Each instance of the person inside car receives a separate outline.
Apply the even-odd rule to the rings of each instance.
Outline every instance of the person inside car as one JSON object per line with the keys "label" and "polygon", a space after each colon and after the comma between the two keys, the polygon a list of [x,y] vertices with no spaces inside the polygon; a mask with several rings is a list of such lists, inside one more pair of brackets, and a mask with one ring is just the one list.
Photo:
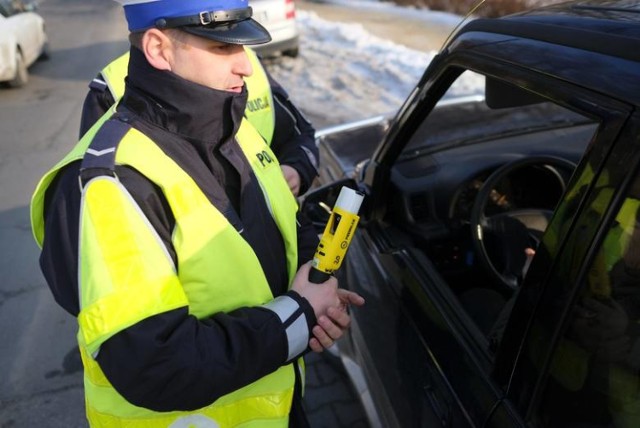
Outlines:
{"label": "person inside car", "polygon": [[562,414],[570,420],[576,420],[623,428],[640,426],[640,221],[640,201],[632,189],[619,210],[611,227],[587,274],[586,285],[569,315],[568,329],[551,366],[552,380],[562,387],[553,389],[574,399],[560,402],[573,402],[579,399],[582,404],[575,409],[565,408],[556,414]]}

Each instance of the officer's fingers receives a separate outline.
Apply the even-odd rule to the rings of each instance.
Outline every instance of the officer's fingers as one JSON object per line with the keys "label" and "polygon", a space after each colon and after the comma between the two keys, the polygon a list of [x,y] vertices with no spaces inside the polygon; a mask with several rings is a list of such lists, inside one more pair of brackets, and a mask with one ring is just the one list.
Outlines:
{"label": "officer's fingers", "polygon": [[342,289],[338,289],[338,294],[342,304],[347,304],[345,305],[353,304],[359,306],[364,305],[365,301],[363,297],[358,294],[354,292]]}
{"label": "officer's fingers", "polygon": [[308,261],[300,266],[294,278],[294,282],[300,281],[304,282],[308,282],[309,271],[310,271],[312,265],[312,261]]}
{"label": "officer's fingers", "polygon": [[299,181],[296,180],[288,181],[289,187],[294,196],[298,196],[300,189],[300,185]]}
{"label": "officer's fingers", "polygon": [[350,315],[345,310],[336,308],[328,308],[327,314],[335,324],[339,326],[343,331],[349,327],[351,319]]}
{"label": "officer's fingers", "polygon": [[299,192],[299,183],[293,180],[289,180],[291,181],[288,181],[288,185],[291,192],[294,196],[298,196]]}
{"label": "officer's fingers", "polygon": [[314,335],[315,338],[324,349],[326,349],[332,346],[333,345],[333,341],[327,334],[323,329],[323,328],[319,326],[315,326],[312,331]]}
{"label": "officer's fingers", "polygon": [[287,165],[281,165],[281,169],[284,177],[289,187],[293,194],[297,196],[299,192],[300,182],[300,177],[298,172],[294,168]]}
{"label": "officer's fingers", "polygon": [[282,173],[287,182],[288,181],[289,181],[297,175],[297,171],[292,167],[287,165],[281,165],[281,167]]}
{"label": "officer's fingers", "polygon": [[338,281],[336,277],[331,275],[330,275],[327,280],[323,283],[322,284],[337,288],[338,284]]}
{"label": "officer's fingers", "polygon": [[313,264],[313,262],[312,260],[308,260],[308,261],[301,265],[299,269],[299,271],[303,271],[308,273],[308,272],[311,268]]}
{"label": "officer's fingers", "polygon": [[[339,324],[332,319],[327,316],[322,316],[318,318],[318,323],[329,337],[331,339],[334,341],[340,338],[343,334],[343,330]],[[339,312],[343,311],[337,310]]]}
{"label": "officer's fingers", "polygon": [[315,338],[311,338],[309,342],[309,346],[312,351],[318,353],[320,353],[324,351],[324,348],[316,338],[314,337]]}

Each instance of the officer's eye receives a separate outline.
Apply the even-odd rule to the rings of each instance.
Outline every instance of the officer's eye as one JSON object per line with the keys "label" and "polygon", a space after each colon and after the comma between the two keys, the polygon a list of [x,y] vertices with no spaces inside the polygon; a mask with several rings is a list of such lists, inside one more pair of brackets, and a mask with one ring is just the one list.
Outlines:
{"label": "officer's eye", "polygon": [[222,44],[220,45],[212,46],[211,49],[212,51],[220,53],[230,53],[234,51],[235,46],[231,44]]}

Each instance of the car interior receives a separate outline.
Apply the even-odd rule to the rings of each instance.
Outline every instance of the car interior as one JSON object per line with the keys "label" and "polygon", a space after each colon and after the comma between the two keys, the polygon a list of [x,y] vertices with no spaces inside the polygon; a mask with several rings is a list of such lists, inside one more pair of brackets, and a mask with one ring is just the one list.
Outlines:
{"label": "car interior", "polygon": [[472,102],[456,103],[456,84],[463,85],[469,74],[478,75],[466,70],[449,89],[438,106],[427,115],[411,137],[393,166],[391,173],[392,188],[385,218],[388,224],[400,228],[427,257],[477,328],[488,339],[491,347],[499,341],[500,329],[509,313],[509,302],[521,283],[542,236],[570,180],[575,167],[598,128],[597,122],[537,95],[491,77],[485,78],[485,93]]}

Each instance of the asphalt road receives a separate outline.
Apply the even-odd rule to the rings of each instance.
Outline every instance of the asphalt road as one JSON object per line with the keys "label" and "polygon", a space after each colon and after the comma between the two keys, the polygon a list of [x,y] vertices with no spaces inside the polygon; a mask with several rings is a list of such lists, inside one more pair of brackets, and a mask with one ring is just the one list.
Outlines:
{"label": "asphalt road", "polygon": [[[41,3],[40,10],[46,21],[51,47],[51,60],[36,63],[30,70],[31,79],[26,87],[18,90],[0,88],[0,182],[2,186],[0,201],[0,372],[0,428],[37,426],[56,427],[85,427],[82,379],[82,368],[75,342],[76,321],[56,305],[38,268],[38,251],[31,234],[28,209],[30,197],[41,175],[65,155],[76,141],[83,98],[89,82],[103,65],[127,49],[126,26],[120,7],[116,2],[105,0],[47,0]],[[335,356],[310,357],[307,403],[314,427],[364,427],[368,425],[355,401],[356,394],[345,381],[344,370]],[[299,8],[315,10],[324,19],[370,19],[372,32],[383,33],[382,18],[354,11],[337,10],[325,5],[299,1]],[[404,36],[408,47],[413,37],[420,37],[415,35]],[[401,36],[403,32],[389,30],[389,34]]]}
{"label": "asphalt road", "polygon": [[87,426],[84,417],[81,365],[75,343],[75,321],[55,304],[38,267],[38,250],[31,235],[28,208],[30,197],[40,176],[64,155],[77,139],[79,120],[83,97],[89,81],[107,60],[124,51],[128,44],[124,38],[126,27],[117,3],[103,0],[48,0],[41,4],[40,11],[45,18],[52,49],[51,60],[37,63],[30,69],[31,79],[27,87],[18,90],[0,89],[0,180],[2,187],[0,202],[0,331],[0,428],[29,426],[70,427]]}

